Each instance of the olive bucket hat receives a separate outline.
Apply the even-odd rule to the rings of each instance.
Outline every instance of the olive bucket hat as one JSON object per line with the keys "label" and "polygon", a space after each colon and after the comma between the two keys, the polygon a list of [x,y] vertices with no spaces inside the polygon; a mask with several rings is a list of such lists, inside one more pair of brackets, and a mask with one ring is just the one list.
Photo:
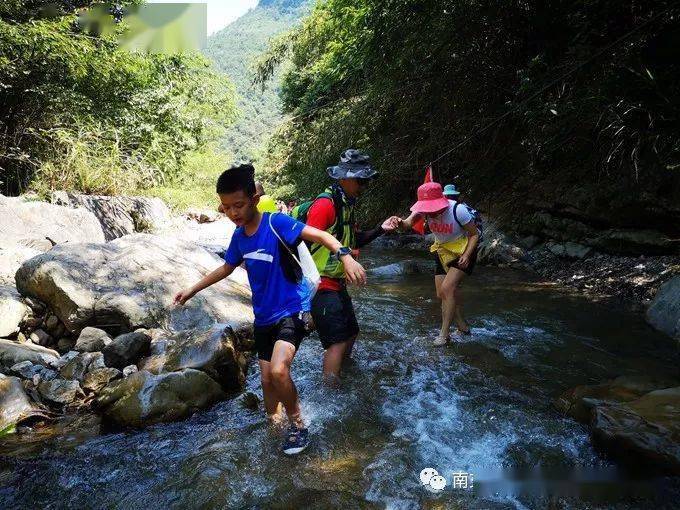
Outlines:
{"label": "olive bucket hat", "polygon": [[378,172],[372,167],[369,156],[355,149],[347,149],[341,154],[340,161],[337,165],[333,166],[327,168],[328,175],[333,179],[348,179],[352,178],[361,179],[370,179],[378,176]]}

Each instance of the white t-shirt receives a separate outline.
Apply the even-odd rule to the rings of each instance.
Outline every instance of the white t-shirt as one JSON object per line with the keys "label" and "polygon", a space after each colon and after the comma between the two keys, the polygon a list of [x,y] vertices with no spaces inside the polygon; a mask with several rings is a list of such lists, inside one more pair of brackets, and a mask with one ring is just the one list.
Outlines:
{"label": "white t-shirt", "polygon": [[474,219],[465,205],[461,203],[455,210],[458,221],[454,218],[454,209],[456,205],[455,201],[449,200],[449,207],[442,213],[436,216],[429,216],[427,220],[428,225],[435,238],[438,243],[446,243],[457,239],[467,234],[460,224],[465,225]]}

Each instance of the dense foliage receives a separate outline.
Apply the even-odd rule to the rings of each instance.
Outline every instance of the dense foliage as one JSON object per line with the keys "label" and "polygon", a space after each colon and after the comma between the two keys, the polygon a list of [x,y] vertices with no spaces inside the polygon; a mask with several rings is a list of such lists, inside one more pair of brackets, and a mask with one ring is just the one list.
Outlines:
{"label": "dense foliage", "polygon": [[433,0],[326,0],[319,3],[302,25],[272,47],[260,66],[260,80],[266,80],[278,62],[291,57],[293,66],[285,73],[281,93],[285,110],[294,116],[268,147],[267,179],[291,195],[310,196],[323,187],[325,165],[335,162],[341,150],[354,145],[371,153],[382,172],[381,184],[372,188],[367,205],[374,218],[388,210],[402,210],[410,203],[427,164],[465,140],[464,144],[434,164],[436,178],[461,185],[478,206],[497,217],[520,218],[527,207],[537,202],[571,204],[580,214],[639,226],[651,221],[664,231],[678,233],[677,206],[680,202],[680,44],[680,9],[670,1],[596,0],[587,2],[545,1]]}
{"label": "dense foliage", "polygon": [[[78,23],[76,8],[93,2],[63,2],[55,8],[53,2],[14,0],[0,6],[0,179],[3,193],[17,193],[30,188],[42,191],[53,189],[75,189],[90,193],[112,193],[136,191],[169,182],[182,176],[185,161],[194,153],[204,153],[235,116],[233,88],[226,79],[215,71],[204,57],[190,54],[172,55],[131,53],[120,49],[113,38],[86,33]],[[126,30],[124,21],[117,30]]]}
{"label": "dense foliage", "polygon": [[237,103],[239,111],[238,119],[228,130],[224,139],[224,146],[239,159],[251,160],[258,159],[260,149],[282,119],[280,101],[278,96],[280,72],[262,88],[253,84],[253,63],[267,48],[269,41],[277,35],[289,30],[309,12],[310,0],[261,0],[256,7],[222,30],[209,37],[206,55],[234,82],[238,95]]}

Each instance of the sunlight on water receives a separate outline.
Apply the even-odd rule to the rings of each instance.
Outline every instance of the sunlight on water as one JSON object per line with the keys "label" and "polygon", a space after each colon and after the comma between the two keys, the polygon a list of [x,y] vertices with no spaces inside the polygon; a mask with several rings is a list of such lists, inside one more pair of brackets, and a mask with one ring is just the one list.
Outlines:
{"label": "sunlight on water", "polygon": [[[312,442],[308,453],[289,459],[280,452],[281,433],[268,428],[262,411],[245,408],[240,397],[226,401],[183,422],[156,426],[145,430],[99,436],[71,444],[67,439],[55,439],[39,453],[22,458],[5,455],[0,463],[1,507],[82,506],[114,508],[144,508],[170,506],[179,508],[328,507],[429,508],[544,508],[543,504],[510,495],[476,497],[473,491],[448,487],[437,495],[425,489],[417,476],[424,467],[433,467],[451,483],[455,471],[473,472],[479,484],[500,469],[521,466],[609,465],[593,450],[586,428],[552,410],[551,399],[566,388],[602,375],[596,365],[584,362],[584,355],[615,373],[622,365],[607,350],[605,340],[571,332],[572,323],[563,303],[556,299],[546,313],[546,300],[535,291],[518,292],[517,276],[480,275],[466,295],[473,335],[444,348],[431,347],[439,317],[439,303],[432,299],[432,280],[426,274],[384,282],[353,292],[362,333],[339,390],[321,385],[321,347],[316,335],[304,340],[293,366],[293,376],[301,396],[303,413],[310,424]],[[262,397],[257,366],[253,360],[245,389]],[[586,300],[568,305],[587,309],[590,305]],[[495,290],[485,295],[485,285]],[[532,313],[534,304],[542,313]]]}

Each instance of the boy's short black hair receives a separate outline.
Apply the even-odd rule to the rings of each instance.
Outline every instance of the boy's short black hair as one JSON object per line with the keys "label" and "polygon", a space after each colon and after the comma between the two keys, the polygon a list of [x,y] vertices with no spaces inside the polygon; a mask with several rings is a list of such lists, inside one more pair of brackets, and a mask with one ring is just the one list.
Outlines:
{"label": "boy's short black hair", "polygon": [[216,190],[218,194],[227,193],[232,193],[241,190],[251,197],[256,194],[254,176],[255,168],[250,164],[242,164],[230,168],[222,173],[217,180]]}

